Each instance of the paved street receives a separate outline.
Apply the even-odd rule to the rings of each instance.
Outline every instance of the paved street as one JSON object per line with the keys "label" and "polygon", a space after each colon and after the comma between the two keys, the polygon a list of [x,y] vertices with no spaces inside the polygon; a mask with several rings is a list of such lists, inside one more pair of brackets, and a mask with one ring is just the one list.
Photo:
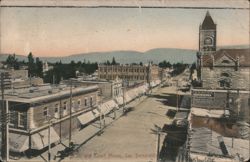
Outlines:
{"label": "paved street", "polygon": [[79,151],[75,156],[70,158],[75,160],[94,161],[148,161],[156,161],[157,136],[151,133],[150,129],[154,129],[154,124],[158,125],[161,127],[165,124],[171,122],[169,118],[165,115],[168,108],[175,108],[173,107],[164,105],[162,102],[165,98],[162,94],[166,94],[173,87],[166,87],[160,89],[152,94],[152,96],[146,99],[138,105],[130,112],[125,116],[122,117],[105,129],[103,134],[95,137],[82,146]]}

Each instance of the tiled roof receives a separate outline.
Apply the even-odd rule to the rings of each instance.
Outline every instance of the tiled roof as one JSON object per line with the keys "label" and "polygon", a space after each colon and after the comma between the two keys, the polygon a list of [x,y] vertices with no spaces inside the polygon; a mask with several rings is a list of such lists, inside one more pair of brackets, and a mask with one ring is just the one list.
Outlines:
{"label": "tiled roof", "polygon": [[212,57],[213,55],[214,59],[215,62],[223,56],[225,55],[231,59],[236,62],[238,57],[239,59],[239,66],[250,66],[250,49],[221,49],[210,55],[203,55],[202,62],[203,62],[203,66],[211,66],[212,64]]}
{"label": "tiled roof", "polygon": [[207,10],[207,12],[205,18],[201,26],[203,30],[204,29],[216,29],[216,25],[213,20],[211,16]]}

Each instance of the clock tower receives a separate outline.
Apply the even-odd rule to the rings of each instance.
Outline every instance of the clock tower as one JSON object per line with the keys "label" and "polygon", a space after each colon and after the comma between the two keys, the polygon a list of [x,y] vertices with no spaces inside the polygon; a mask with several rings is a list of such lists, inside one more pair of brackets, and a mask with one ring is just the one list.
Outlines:
{"label": "clock tower", "polygon": [[209,54],[210,54],[216,51],[216,25],[213,20],[209,12],[207,11],[205,18],[202,24],[200,25],[199,30],[199,50],[200,54],[204,55]]}

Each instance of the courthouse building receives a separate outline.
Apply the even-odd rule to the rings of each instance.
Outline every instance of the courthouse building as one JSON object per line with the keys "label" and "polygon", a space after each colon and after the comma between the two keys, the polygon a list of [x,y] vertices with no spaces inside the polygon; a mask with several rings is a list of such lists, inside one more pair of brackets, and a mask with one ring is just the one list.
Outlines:
{"label": "courthouse building", "polygon": [[208,11],[204,20],[199,29],[199,51],[197,54],[197,71],[198,79],[202,86],[192,89],[192,106],[197,107],[209,109],[229,109],[232,113],[241,114],[245,114],[250,111],[248,109],[249,101],[249,90],[250,86],[249,79],[250,62],[249,49],[221,49],[217,50],[216,43],[217,42],[216,37],[217,33],[216,29],[216,25],[213,20]]}
{"label": "courthouse building", "polygon": [[249,138],[249,107],[250,103],[249,82],[250,62],[249,49],[217,49],[217,38],[217,27],[208,11],[204,20],[199,29],[199,50],[197,54],[197,76],[200,86],[196,87],[191,90],[191,109],[189,119],[189,129],[190,133],[187,142],[190,147],[190,151],[189,155],[192,160],[203,161],[231,161],[235,161],[238,157],[238,161],[245,160],[249,158],[248,150],[250,145],[246,144]]}

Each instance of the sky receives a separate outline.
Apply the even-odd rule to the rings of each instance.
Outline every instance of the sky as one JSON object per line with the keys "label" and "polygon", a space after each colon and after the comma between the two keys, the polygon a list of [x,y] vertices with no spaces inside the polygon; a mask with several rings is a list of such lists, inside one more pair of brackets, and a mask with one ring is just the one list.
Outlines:
{"label": "sky", "polygon": [[[171,0],[161,1],[129,1],[125,4],[120,1],[106,1],[106,3],[92,3],[95,1],[74,1],[70,0],[60,1],[47,0],[40,4],[32,0],[26,0],[25,3],[19,3],[23,0],[16,1],[16,0],[9,1],[3,0],[1,10],[1,40],[0,53],[13,53],[27,55],[30,51],[36,56],[67,56],[73,54],[104,51],[125,50],[134,50],[143,52],[155,48],[167,48],[198,49],[198,40],[199,26],[202,22],[208,10],[217,25],[217,46],[232,45],[244,45],[249,44],[249,9],[195,9],[165,8],[104,8],[85,8],[88,6],[105,5],[148,6],[171,6],[230,7],[249,8],[249,4],[247,1],[223,0],[200,1],[190,0],[185,0],[175,1]],[[77,8],[43,7],[33,7],[37,5],[44,5],[77,6]],[[31,7],[17,7],[24,4],[33,6]],[[79,6],[85,6],[81,9]]]}

